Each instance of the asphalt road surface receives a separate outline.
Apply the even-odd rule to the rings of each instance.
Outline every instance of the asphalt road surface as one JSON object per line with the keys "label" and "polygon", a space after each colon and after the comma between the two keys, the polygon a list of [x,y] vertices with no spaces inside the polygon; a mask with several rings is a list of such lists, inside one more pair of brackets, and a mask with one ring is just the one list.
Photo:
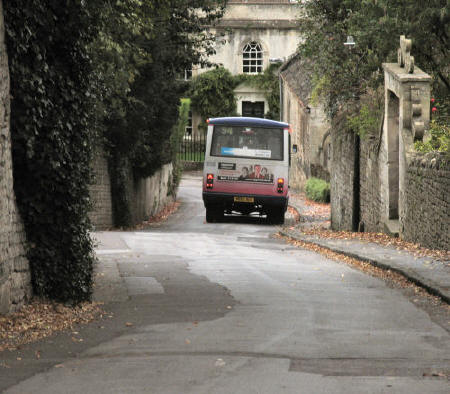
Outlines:
{"label": "asphalt road surface", "polygon": [[183,179],[179,194],[181,208],[164,224],[141,231],[98,233],[100,262],[95,298],[106,301],[111,315],[108,321],[86,331],[84,348],[73,357],[67,357],[55,365],[49,362],[46,370],[38,372],[9,387],[7,393],[214,393],[358,393],[450,393],[449,381],[444,376],[450,369],[450,348],[449,333],[399,291],[388,286],[382,281],[309,251],[295,248],[271,236],[277,229],[260,218],[226,218],[223,223],[205,223],[205,211],[201,202],[201,179],[193,176]]}

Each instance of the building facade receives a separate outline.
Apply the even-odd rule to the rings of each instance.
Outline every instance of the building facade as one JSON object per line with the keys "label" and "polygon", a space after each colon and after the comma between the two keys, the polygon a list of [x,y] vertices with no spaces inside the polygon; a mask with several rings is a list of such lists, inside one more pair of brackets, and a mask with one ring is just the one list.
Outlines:
{"label": "building facade", "polygon": [[310,100],[312,88],[310,74],[302,58],[297,54],[286,61],[279,69],[280,85],[280,112],[281,120],[290,124],[292,131],[292,144],[297,145],[298,149],[296,153],[292,155],[290,182],[291,187],[297,190],[302,190],[308,178],[315,177],[330,181],[330,156],[331,152],[330,143],[330,125],[321,104],[312,104]]}
{"label": "building facade", "polygon": [[[219,24],[211,28],[211,32],[216,33],[218,37],[215,54],[210,59],[213,63],[221,65],[230,71],[233,75],[262,73],[272,62],[281,63],[296,51],[300,39],[297,30],[299,9],[296,0],[230,0],[227,5],[226,11]],[[263,117],[270,109],[264,91],[244,83],[235,88],[237,103],[236,113],[240,115],[247,116]],[[199,118],[194,112],[192,120],[194,133],[198,128]],[[208,69],[194,68],[191,73],[194,77]]]}

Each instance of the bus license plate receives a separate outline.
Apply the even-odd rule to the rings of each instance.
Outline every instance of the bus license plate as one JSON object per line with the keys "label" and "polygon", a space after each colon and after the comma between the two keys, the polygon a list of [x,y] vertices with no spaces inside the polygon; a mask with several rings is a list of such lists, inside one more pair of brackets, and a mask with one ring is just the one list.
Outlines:
{"label": "bus license plate", "polygon": [[239,202],[252,203],[254,202],[254,198],[252,197],[245,197],[235,196],[234,198],[234,202]]}

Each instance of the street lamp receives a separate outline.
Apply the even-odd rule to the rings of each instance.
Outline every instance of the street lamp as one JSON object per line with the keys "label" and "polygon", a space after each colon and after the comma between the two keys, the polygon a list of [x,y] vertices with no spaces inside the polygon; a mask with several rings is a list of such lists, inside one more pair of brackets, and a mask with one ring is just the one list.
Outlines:
{"label": "street lamp", "polygon": [[[353,178],[353,214],[352,223],[353,231],[363,231],[364,224],[360,220],[360,162],[360,140],[359,136],[356,132],[354,135],[354,158],[353,167],[354,171]],[[348,34],[346,42],[343,44],[351,51],[356,44],[352,36]],[[354,98],[358,100],[360,95],[354,94]],[[356,64],[356,71],[358,71],[358,64]]]}
{"label": "street lamp", "polygon": [[356,44],[353,38],[354,37],[350,35],[348,36],[347,37],[347,41],[343,44],[351,50]]}

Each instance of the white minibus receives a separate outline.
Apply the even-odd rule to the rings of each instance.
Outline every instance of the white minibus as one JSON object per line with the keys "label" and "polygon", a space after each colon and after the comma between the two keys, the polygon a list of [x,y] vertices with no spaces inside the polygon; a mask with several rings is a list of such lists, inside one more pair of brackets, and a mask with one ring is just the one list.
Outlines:
{"label": "white minibus", "polygon": [[206,222],[220,221],[225,214],[237,214],[246,215],[256,212],[267,217],[270,222],[276,224],[284,224],[284,215],[288,205],[288,193],[290,154],[290,129],[287,123],[258,118],[240,117],[209,118],[208,125],[203,176],[203,199],[206,210]]}

